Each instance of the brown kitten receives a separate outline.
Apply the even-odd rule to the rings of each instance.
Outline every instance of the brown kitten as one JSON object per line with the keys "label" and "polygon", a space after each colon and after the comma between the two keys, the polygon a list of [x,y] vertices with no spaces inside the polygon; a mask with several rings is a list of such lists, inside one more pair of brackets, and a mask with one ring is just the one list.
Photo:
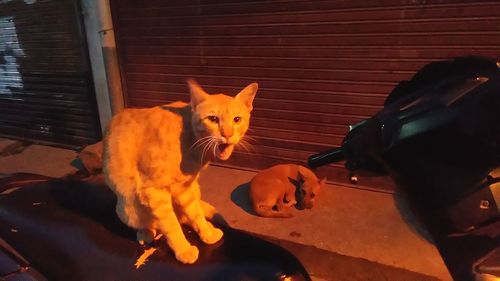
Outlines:
{"label": "brown kitten", "polygon": [[261,171],[251,180],[249,194],[253,208],[259,216],[268,217],[289,217],[293,216],[291,207],[295,206],[299,209],[312,208],[316,197],[327,179],[325,178],[319,181],[315,174],[307,168],[299,165],[289,164],[280,164]]}
{"label": "brown kitten", "polygon": [[208,95],[195,81],[189,80],[190,104],[178,102],[146,109],[127,109],[113,117],[104,140],[104,165],[103,170],[107,183],[117,196],[116,212],[121,220],[130,227],[138,230],[137,237],[139,241],[151,242],[158,231],[165,236],[169,246],[174,252],[177,259],[183,263],[194,263],[198,257],[199,250],[187,240],[182,231],[180,223],[186,223],[196,231],[203,242],[211,244],[220,240],[223,234],[221,230],[215,227],[204,218],[215,214],[215,209],[207,203],[202,202],[198,182],[199,173],[213,157],[223,160],[230,158],[234,148],[243,137],[249,126],[252,103],[258,87],[256,83],[250,84],[234,97],[222,94]]}

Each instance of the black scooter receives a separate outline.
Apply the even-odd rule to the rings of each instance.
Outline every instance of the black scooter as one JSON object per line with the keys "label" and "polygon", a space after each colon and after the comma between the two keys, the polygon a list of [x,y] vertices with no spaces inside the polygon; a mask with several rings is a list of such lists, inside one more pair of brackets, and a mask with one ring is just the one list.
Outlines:
{"label": "black scooter", "polygon": [[417,214],[429,231],[452,275],[455,280],[487,280],[491,277],[500,278],[500,75],[499,64],[493,60],[482,57],[461,57],[453,60],[430,63],[417,72],[411,80],[400,82],[386,99],[383,109],[369,119],[352,126],[340,147],[311,156],[307,162],[311,168],[344,160],[346,167],[353,173],[364,171],[379,174],[389,174],[394,180],[399,189],[408,199]]}

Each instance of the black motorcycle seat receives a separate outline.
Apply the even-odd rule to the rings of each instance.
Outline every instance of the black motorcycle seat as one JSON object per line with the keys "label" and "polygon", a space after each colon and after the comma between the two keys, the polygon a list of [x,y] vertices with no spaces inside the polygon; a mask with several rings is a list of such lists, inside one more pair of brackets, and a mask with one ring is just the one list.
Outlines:
{"label": "black motorcycle seat", "polygon": [[0,217],[0,237],[14,248],[40,272],[49,280],[219,280],[310,280],[309,276],[295,257],[285,250],[269,242],[223,225],[219,225],[224,231],[224,238],[214,245],[204,245],[191,231],[184,229],[188,239],[200,249],[199,260],[193,265],[183,265],[177,261],[163,239],[157,240],[153,246],[157,249],[145,264],[138,268],[133,265],[149,246],[140,246],[135,240],[135,232],[120,222],[114,212],[115,196],[105,185],[98,185],[76,180],[60,180],[25,174],[21,176],[0,180]]}

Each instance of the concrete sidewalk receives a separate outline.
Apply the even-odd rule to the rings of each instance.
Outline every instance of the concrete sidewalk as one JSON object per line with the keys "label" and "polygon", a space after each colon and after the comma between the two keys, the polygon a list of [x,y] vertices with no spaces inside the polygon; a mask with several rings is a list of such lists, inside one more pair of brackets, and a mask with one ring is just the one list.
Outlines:
{"label": "concrete sidewalk", "polygon": [[[319,253],[334,253],[377,263],[383,265],[406,270],[445,281],[451,278],[435,246],[417,232],[426,232],[414,226],[410,214],[405,210],[404,201],[391,194],[350,188],[338,185],[327,185],[320,194],[317,204],[312,210],[296,211],[295,217],[287,219],[274,219],[257,217],[250,211],[246,195],[247,183],[255,174],[254,172],[215,166],[210,166],[201,176],[202,197],[215,206],[230,226],[287,243],[293,243],[297,245],[305,245]],[[14,141],[0,138],[0,176],[18,172],[35,173],[55,177],[59,177],[76,172],[75,161],[77,153],[70,150],[38,145],[30,145],[24,146]],[[302,261],[311,265],[312,276],[317,276],[316,280],[334,280],[325,275],[325,269],[315,272],[314,265],[317,261]],[[384,280],[399,280],[385,277]],[[364,280],[355,278],[349,280]]]}

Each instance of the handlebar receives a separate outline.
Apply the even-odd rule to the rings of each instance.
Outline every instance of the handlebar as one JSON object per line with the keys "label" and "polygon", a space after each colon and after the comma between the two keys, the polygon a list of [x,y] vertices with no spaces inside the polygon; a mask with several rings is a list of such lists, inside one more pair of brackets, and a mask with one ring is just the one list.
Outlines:
{"label": "handlebar", "polygon": [[309,157],[307,163],[310,168],[314,168],[325,165],[335,162],[341,161],[345,159],[345,157],[342,146],[338,148],[331,149],[317,154],[315,154]]}

